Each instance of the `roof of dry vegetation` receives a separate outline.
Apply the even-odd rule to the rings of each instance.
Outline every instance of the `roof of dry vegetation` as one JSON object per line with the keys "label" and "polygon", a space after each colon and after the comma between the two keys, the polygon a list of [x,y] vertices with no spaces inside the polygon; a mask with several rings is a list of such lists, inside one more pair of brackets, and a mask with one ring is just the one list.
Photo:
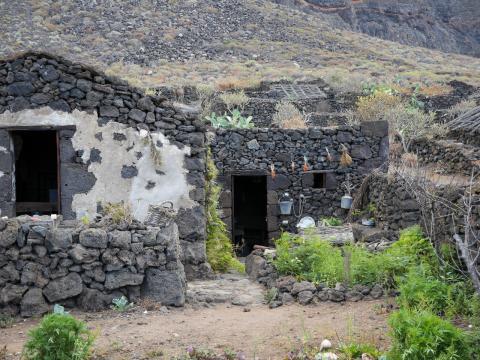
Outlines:
{"label": "roof of dry vegetation", "polygon": [[456,130],[469,131],[473,133],[480,133],[480,105],[466,112],[455,119],[448,124],[452,130]]}
{"label": "roof of dry vegetation", "polygon": [[135,0],[94,2],[85,0],[50,1],[46,0],[0,1],[0,57],[24,50],[39,50],[61,55],[70,60],[83,62],[125,79],[134,84],[145,87],[207,83],[223,88],[253,86],[261,80],[327,78],[339,86],[354,87],[367,81],[422,83],[427,86],[456,78],[476,85],[480,84],[480,59],[397,44],[336,28],[331,19],[321,14],[308,15],[267,1],[249,0],[197,0],[139,1]]}

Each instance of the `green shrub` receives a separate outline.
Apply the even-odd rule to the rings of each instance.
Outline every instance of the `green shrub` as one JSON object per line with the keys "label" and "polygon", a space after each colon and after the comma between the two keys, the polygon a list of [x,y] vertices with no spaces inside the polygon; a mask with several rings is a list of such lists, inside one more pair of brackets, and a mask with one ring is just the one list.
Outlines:
{"label": "green shrub", "polygon": [[56,314],[51,314],[44,317],[39,325],[28,333],[28,339],[23,350],[23,358],[30,360],[81,360],[89,358],[91,347],[94,341],[94,336],[84,323],[76,319],[70,315]]}
{"label": "green shrub", "polygon": [[323,226],[340,226],[343,224],[342,220],[335,217],[327,217],[321,219],[321,222]]}
{"label": "green shrub", "polygon": [[449,322],[428,311],[421,311],[402,309],[391,315],[389,322],[391,327],[392,345],[389,358],[393,360],[402,359],[430,360],[435,359],[451,360],[456,359],[469,359],[470,350],[466,334],[461,330],[457,328]]}
{"label": "green shrub", "polygon": [[14,322],[14,318],[8,315],[0,314],[0,328],[7,328],[12,326]]}
{"label": "green shrub", "polygon": [[316,283],[323,283],[330,286],[344,279],[343,260],[340,249],[334,247],[327,241],[315,235],[311,236],[307,239],[287,233],[283,233],[281,237],[276,242],[276,257],[274,261],[274,265],[280,274],[293,275],[300,279],[310,281]]}
{"label": "green shrub", "polygon": [[342,359],[348,360],[352,360],[361,358],[363,354],[367,354],[371,358],[375,359],[379,358],[381,354],[377,348],[373,345],[364,343],[358,343],[353,342],[345,344],[341,344],[337,350],[343,355]]}
{"label": "green shrub", "polygon": [[218,172],[212,160],[210,150],[207,151],[207,172],[206,195],[207,228],[206,251],[208,261],[214,271],[220,272],[224,272],[230,269],[234,269],[241,272],[245,272],[244,265],[237,260],[234,255],[232,244],[227,234],[226,226],[219,216],[218,205],[221,187],[215,182]]}
{"label": "green shrub", "polygon": [[427,310],[437,315],[444,315],[445,312],[448,306],[450,289],[449,285],[432,276],[424,267],[420,267],[412,268],[404,280],[399,287],[400,295],[397,300],[401,307],[412,310]]}

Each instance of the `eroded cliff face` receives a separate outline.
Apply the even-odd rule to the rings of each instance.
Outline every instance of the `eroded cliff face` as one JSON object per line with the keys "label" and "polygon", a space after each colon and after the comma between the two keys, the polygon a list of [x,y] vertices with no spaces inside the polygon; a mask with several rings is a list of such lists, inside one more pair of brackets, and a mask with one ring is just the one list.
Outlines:
{"label": "eroded cliff face", "polygon": [[330,14],[338,23],[339,28],[346,26],[353,30],[384,39],[415,46],[419,46],[436,49],[447,52],[452,52],[480,56],[480,0],[273,0],[274,2],[294,7],[309,12],[319,12]]}

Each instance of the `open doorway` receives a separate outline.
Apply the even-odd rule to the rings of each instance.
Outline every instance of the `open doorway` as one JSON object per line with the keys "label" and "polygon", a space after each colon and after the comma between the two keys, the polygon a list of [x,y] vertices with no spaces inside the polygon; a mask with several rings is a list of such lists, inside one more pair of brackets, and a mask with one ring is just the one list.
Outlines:
{"label": "open doorway", "polygon": [[58,140],[56,131],[38,131],[23,130],[11,132],[14,144],[15,164],[16,211],[17,215],[27,214],[30,215],[46,215],[54,213],[59,213],[58,166]]}
{"label": "open doorway", "polygon": [[233,235],[235,247],[239,256],[246,256],[252,251],[254,245],[267,245],[267,203],[266,176],[241,176],[233,176]]}

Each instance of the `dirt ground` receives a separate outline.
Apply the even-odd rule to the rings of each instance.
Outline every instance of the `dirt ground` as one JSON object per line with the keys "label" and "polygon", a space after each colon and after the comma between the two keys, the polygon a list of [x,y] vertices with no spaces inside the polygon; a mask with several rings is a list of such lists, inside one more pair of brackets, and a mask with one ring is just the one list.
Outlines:
{"label": "dirt ground", "polygon": [[[327,337],[336,345],[340,340],[346,341],[353,338],[358,341],[371,342],[384,349],[388,343],[386,319],[387,315],[382,309],[388,300],[376,300],[353,303],[324,303],[308,306],[301,306],[296,304],[270,309],[265,305],[259,305],[246,308],[228,305],[219,305],[215,307],[195,309],[191,308],[173,309],[166,311],[146,311],[139,307],[124,313],[109,311],[93,313],[74,312],[73,315],[87,322],[89,327],[96,330],[98,335],[95,345],[95,354],[97,359],[169,359],[176,355],[185,353],[186,347],[191,346],[211,349],[221,353],[225,348],[244,352],[247,359],[284,359],[289,350],[298,347],[302,340],[319,341]],[[8,354],[7,359],[19,359],[19,354],[26,339],[28,330],[37,324],[38,320],[27,319],[18,321],[12,328],[0,329],[0,348],[6,345]]]}

